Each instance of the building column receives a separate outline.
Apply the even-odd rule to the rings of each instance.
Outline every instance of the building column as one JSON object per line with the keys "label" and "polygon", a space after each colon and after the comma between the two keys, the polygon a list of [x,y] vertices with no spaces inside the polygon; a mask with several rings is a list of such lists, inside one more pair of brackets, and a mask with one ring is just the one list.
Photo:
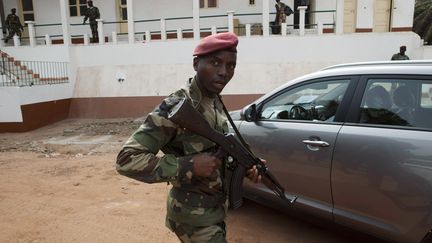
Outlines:
{"label": "building column", "polygon": [[336,5],[336,14],[335,33],[338,34],[342,34],[344,29],[344,0],[337,0]]}
{"label": "building column", "polygon": [[200,22],[199,15],[199,0],[193,0],[193,32],[194,40],[199,40],[200,38],[200,25],[199,20]]}
{"label": "building column", "polygon": [[52,44],[52,42],[49,34],[46,34],[45,37],[45,43],[47,46],[51,46]]}
{"label": "building column", "polygon": [[234,15],[235,11],[231,10],[229,10],[228,12],[227,10],[228,18],[228,31],[234,33]]}
{"label": "building column", "polygon": [[67,0],[59,0],[60,2],[60,7],[61,19],[62,27],[63,39],[64,45],[70,46],[69,45],[71,44],[71,40],[69,34],[69,19],[68,2]]}
{"label": "building column", "polygon": [[27,25],[29,34],[29,38],[30,46],[32,47],[36,46],[35,30],[34,28],[35,22],[33,21],[25,21],[25,22]]}
{"label": "building column", "polygon": [[127,9],[128,27],[128,40],[130,44],[133,44],[135,41],[135,36],[134,23],[133,6],[133,0],[128,0],[127,3]]}
{"label": "building column", "polygon": [[269,0],[263,0],[262,13],[262,26],[263,36],[269,37],[269,24],[270,20],[269,11]]}
{"label": "building column", "polygon": [[104,20],[102,19],[96,19],[98,26],[98,34],[99,44],[103,44],[105,43],[105,39],[103,25]]}
{"label": "building column", "polygon": [[299,32],[300,36],[303,36],[305,33],[305,12],[307,8],[307,6],[300,6],[298,7],[299,13]]}
{"label": "building column", "polygon": [[163,18],[160,19],[161,36],[161,40],[167,40],[166,25],[166,20]]}

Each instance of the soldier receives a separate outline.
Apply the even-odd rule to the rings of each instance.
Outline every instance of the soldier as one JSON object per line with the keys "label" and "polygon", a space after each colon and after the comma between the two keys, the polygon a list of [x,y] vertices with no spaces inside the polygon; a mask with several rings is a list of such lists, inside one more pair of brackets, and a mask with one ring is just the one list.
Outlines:
{"label": "soldier", "polygon": [[400,50],[399,53],[394,54],[391,59],[392,60],[409,60],[409,58],[406,54],[405,56],[406,48],[406,46],[400,46]]}
{"label": "soldier", "polygon": [[276,7],[276,13],[275,24],[277,25],[281,25],[281,23],[285,23],[286,22],[286,18],[285,9],[287,5],[286,5],[282,2],[279,1],[281,0],[276,0],[275,9]]}
{"label": "soldier", "polygon": [[16,14],[16,9],[12,7],[11,12],[7,17],[5,23],[5,27],[6,27],[8,31],[8,35],[5,39],[5,43],[7,43],[9,39],[13,38],[14,35],[18,35],[21,40],[21,34],[23,30],[24,30],[19,18]]}
{"label": "soldier", "polygon": [[[237,36],[232,33],[220,33],[203,38],[194,50],[193,68],[196,72],[195,77],[189,80],[187,87],[178,90],[163,100],[161,104],[152,111],[141,126],[127,141],[118,155],[116,163],[116,170],[121,174],[146,183],[167,182],[173,185],[168,196],[166,226],[177,235],[182,242],[226,242],[225,220],[228,203],[226,193],[227,186],[224,179],[229,163],[227,159],[215,157],[216,147],[214,143],[206,139],[180,127],[167,119],[167,114],[179,100],[186,98],[191,100],[194,107],[208,122],[215,129],[224,133],[228,132],[227,118],[223,110],[221,101],[218,97],[225,86],[233,76],[236,65],[237,52],[236,48],[238,41]],[[255,167],[247,171],[247,178],[256,183],[262,180]],[[159,150],[164,152],[164,156],[156,156]]]}
{"label": "soldier", "polygon": [[97,7],[93,6],[93,1],[88,1],[87,3],[88,5],[83,22],[83,24],[85,24],[88,18],[89,20],[90,26],[92,34],[92,42],[95,43],[99,41],[98,38],[98,25],[96,19],[99,19],[100,17],[100,13]]}

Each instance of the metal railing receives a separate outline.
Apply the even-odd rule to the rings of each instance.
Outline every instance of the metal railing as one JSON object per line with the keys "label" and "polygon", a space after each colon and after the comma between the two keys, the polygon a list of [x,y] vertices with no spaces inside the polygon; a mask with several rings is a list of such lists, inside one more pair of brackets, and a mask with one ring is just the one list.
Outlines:
{"label": "metal railing", "polygon": [[[168,35],[167,38],[175,38],[179,29],[181,30],[181,34],[185,34],[186,39],[193,36],[193,29],[189,28],[178,28],[174,26],[193,26],[193,16],[180,16],[178,17],[157,18],[149,19],[142,19],[134,20],[135,30],[135,36],[143,35],[143,39],[147,30],[157,40],[162,34],[159,23],[163,19],[166,23],[166,28],[163,33]],[[234,24],[234,31],[237,35],[242,36],[246,35],[246,25],[250,25],[251,35],[263,35],[262,13],[257,12],[253,13],[234,13],[233,16],[240,21]],[[62,40],[62,34],[58,34],[61,29],[61,23],[35,24],[34,26],[36,43],[46,44],[46,34],[51,38]],[[309,16],[315,16],[310,18],[311,23],[305,22],[305,29],[318,29],[318,24],[315,19],[317,15],[323,16],[326,21],[321,23],[323,27],[334,31],[336,18],[336,10],[319,10],[315,11],[304,11]],[[210,21],[215,20],[215,27],[217,32],[229,30],[227,25],[219,19],[223,18],[227,18],[229,14],[206,15],[202,15],[198,17],[204,21],[204,26],[200,28],[200,33],[211,32]],[[280,26],[275,24],[273,19],[276,14],[275,12],[270,12],[269,31],[273,34],[275,28],[280,28]],[[73,30],[70,36],[72,40],[76,39],[77,43],[82,43],[84,34],[80,34]],[[123,20],[121,21],[104,21],[102,25],[109,26],[124,24],[128,22]],[[292,23],[285,26],[290,29],[297,29],[300,27],[298,23]],[[70,23],[71,27],[83,26],[83,23]],[[128,34],[127,31],[119,32],[116,36],[123,36]],[[22,40],[28,42],[28,37],[23,37]],[[300,12],[295,10],[293,16]],[[55,40],[56,44],[61,42]],[[54,33],[48,35],[47,32]],[[14,45],[12,43],[7,45]]]}
{"label": "metal railing", "polygon": [[34,61],[23,61],[17,60],[2,53],[0,63],[0,86],[17,86],[21,87],[26,86],[41,85],[69,83],[68,72],[68,63],[64,62],[56,62]]}

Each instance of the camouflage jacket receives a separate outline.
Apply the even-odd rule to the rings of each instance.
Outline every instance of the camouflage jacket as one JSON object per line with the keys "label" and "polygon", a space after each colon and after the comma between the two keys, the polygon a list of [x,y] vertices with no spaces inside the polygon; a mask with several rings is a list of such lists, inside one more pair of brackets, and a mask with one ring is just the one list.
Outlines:
{"label": "camouflage jacket", "polygon": [[[182,128],[167,119],[167,113],[180,99],[190,98],[195,109],[199,111],[212,127],[221,132],[227,132],[228,128],[226,116],[223,111],[222,105],[217,97],[213,99],[202,96],[195,79],[191,79],[188,86],[175,92],[164,99],[162,103],[149,114],[144,122],[124,145],[117,158],[116,170],[121,174],[147,183],[164,182],[169,182],[173,185],[168,200],[167,217],[174,221],[195,226],[206,226],[221,222],[225,219],[226,211],[226,200],[223,187],[223,179],[225,171],[225,163],[212,175],[206,178],[194,176],[192,157],[198,153],[215,151],[215,144],[209,140]],[[200,204],[192,204],[174,194],[173,191],[179,191],[186,192],[187,196],[195,196],[199,199],[216,196],[223,197],[223,202],[216,206],[208,207]],[[155,155],[160,151],[164,152],[163,156]]]}
{"label": "camouflage jacket", "polygon": [[18,16],[13,14],[9,14],[6,19],[5,22],[5,26],[9,29],[15,28],[16,29],[21,29],[22,27],[22,25]]}
{"label": "camouflage jacket", "polygon": [[409,60],[409,57],[407,55],[403,54],[403,55],[399,53],[397,53],[393,55],[391,59],[392,60]]}
{"label": "camouflage jacket", "polygon": [[100,17],[100,13],[97,7],[90,7],[92,8],[87,8],[85,15],[84,22],[88,20],[89,18],[91,24],[93,22],[96,23],[96,19],[99,19]]}

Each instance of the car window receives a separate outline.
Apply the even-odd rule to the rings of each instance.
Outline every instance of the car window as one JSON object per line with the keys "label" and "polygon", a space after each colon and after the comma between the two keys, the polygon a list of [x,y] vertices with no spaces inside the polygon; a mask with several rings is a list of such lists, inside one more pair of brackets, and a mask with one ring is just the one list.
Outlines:
{"label": "car window", "polygon": [[342,79],[344,80],[321,81],[302,85],[292,89],[286,90],[268,101],[262,107],[260,115],[260,119],[273,120],[301,120],[323,122],[321,121],[331,122],[333,121],[338,107],[344,96],[350,81],[349,79]]}
{"label": "car window", "polygon": [[432,108],[432,84],[426,83],[422,83],[421,88],[422,95],[421,98],[420,106],[423,108]]}
{"label": "car window", "polygon": [[360,110],[360,123],[387,125],[404,126],[426,128],[432,128],[432,123],[428,122],[432,119],[432,103],[431,96],[429,91],[432,86],[432,80],[382,79],[369,79],[362,100]]}

